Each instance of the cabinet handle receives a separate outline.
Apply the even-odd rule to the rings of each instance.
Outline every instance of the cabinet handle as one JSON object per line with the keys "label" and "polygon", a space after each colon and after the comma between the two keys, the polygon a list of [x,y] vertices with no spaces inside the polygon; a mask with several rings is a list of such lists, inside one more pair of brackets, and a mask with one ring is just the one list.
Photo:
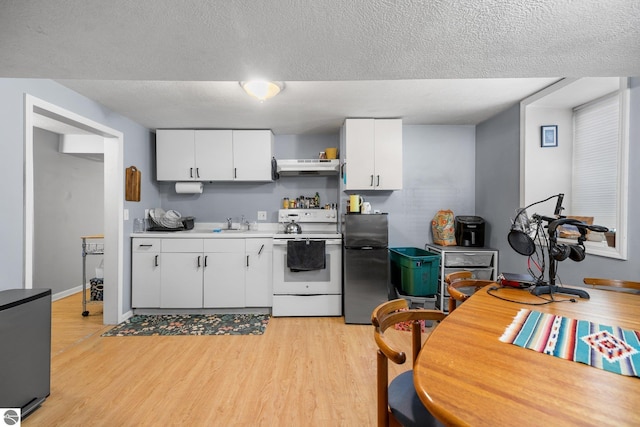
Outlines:
{"label": "cabinet handle", "polygon": [[193,168],[190,168],[190,178],[193,178]]}
{"label": "cabinet handle", "polygon": [[154,260],[155,267],[158,267],[159,263],[158,265],[158,261],[159,255],[155,255]]}
{"label": "cabinet handle", "polygon": [[374,182],[374,176],[373,174],[369,177],[371,177],[370,186],[372,186],[373,188]]}
{"label": "cabinet handle", "polygon": [[140,244],[139,246],[140,248],[147,247],[151,247],[154,245],[150,244]]}
{"label": "cabinet handle", "polygon": [[247,255],[246,258],[246,266],[249,267],[249,255]]}
{"label": "cabinet handle", "polygon": [[237,168],[234,168],[234,178],[237,178]]}
{"label": "cabinet handle", "polygon": [[208,265],[208,256],[204,256],[204,267],[207,267]]}
{"label": "cabinet handle", "polygon": [[201,256],[198,256],[197,259],[197,267],[200,268],[201,266]]}
{"label": "cabinet handle", "polygon": [[376,187],[379,187],[380,185],[380,175],[377,175],[377,182]]}
{"label": "cabinet handle", "polygon": [[259,250],[258,253],[258,255],[260,255],[264,247],[264,243]]}
{"label": "cabinet handle", "polygon": [[196,168],[196,178],[200,178],[199,172],[199,168]]}

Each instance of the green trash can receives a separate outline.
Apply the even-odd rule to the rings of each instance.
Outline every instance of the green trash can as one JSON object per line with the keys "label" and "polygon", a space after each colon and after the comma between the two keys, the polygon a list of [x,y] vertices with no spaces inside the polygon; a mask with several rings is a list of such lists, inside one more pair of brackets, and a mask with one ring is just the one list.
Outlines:
{"label": "green trash can", "polygon": [[391,282],[396,288],[401,289],[404,294],[414,296],[432,296],[437,293],[438,279],[439,273],[440,255],[419,248],[409,247],[389,248],[390,257],[391,275]]}

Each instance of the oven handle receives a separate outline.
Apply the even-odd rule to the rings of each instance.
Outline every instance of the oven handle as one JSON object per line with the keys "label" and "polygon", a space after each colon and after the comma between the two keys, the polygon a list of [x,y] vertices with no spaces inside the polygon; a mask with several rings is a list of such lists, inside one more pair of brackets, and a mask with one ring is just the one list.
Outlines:
{"label": "oven handle", "polygon": [[[325,245],[342,245],[342,240],[340,239],[309,239],[313,241],[320,240],[321,240],[325,241]],[[275,246],[286,246],[287,244],[288,239],[274,239],[273,244]]]}

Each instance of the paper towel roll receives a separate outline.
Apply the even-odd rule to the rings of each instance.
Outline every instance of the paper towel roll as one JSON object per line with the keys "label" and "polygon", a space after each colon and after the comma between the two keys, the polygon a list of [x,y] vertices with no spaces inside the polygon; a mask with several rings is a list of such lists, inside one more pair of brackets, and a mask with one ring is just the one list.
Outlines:
{"label": "paper towel roll", "polygon": [[203,192],[203,182],[176,182],[175,187],[176,193],[181,194],[198,194]]}

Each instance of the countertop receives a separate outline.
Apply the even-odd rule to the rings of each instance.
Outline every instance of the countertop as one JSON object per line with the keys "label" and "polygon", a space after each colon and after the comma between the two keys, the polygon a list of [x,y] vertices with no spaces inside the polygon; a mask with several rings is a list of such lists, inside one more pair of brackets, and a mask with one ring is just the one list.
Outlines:
{"label": "countertop", "polygon": [[[272,238],[278,231],[279,224],[275,223],[259,223],[257,230],[238,229],[237,226],[230,230],[226,230],[226,224],[214,223],[195,223],[193,230],[175,231],[171,232],[155,231],[150,231],[139,233],[131,233],[129,237],[136,238],[161,238],[165,239],[170,238]],[[212,230],[220,230],[218,233]]]}

